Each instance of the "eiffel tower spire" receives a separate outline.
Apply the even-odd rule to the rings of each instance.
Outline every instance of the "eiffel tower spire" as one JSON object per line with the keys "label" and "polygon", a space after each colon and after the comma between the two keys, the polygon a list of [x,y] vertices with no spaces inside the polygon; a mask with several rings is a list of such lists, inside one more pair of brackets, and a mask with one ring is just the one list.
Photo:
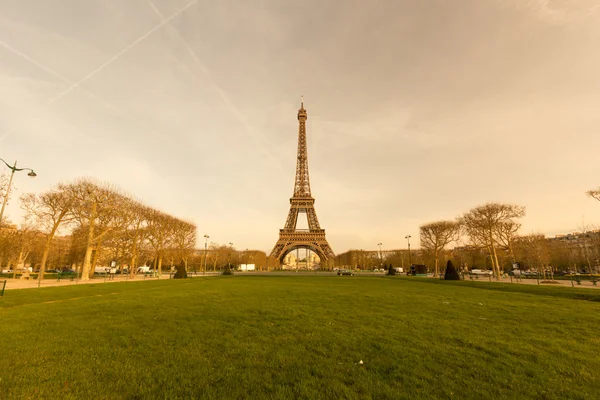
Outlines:
{"label": "eiffel tower spire", "polygon": [[[320,228],[314,205],[315,201],[311,194],[309,177],[306,132],[306,125],[307,115],[302,97],[301,107],[298,111],[299,130],[298,137],[298,147],[296,173],[293,197],[290,200],[290,210],[286,221],[285,228],[280,230],[279,239],[271,252],[271,256],[278,258],[281,263],[289,252],[297,248],[306,248],[316,253],[323,263],[335,256],[325,237],[325,230]],[[298,216],[301,212],[306,214],[309,226],[308,230],[296,230]]]}
{"label": "eiffel tower spire", "polygon": [[306,135],[306,127],[307,113],[304,107],[303,97],[302,95],[301,107],[298,111],[299,130],[298,141],[298,150],[295,182],[294,193],[294,197],[311,197],[310,182],[309,178],[308,161]]}

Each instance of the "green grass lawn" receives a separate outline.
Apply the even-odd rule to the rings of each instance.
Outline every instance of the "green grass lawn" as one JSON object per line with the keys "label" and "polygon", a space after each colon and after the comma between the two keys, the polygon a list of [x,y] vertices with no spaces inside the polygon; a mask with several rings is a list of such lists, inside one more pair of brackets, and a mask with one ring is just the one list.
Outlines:
{"label": "green grass lawn", "polygon": [[510,398],[559,399],[600,399],[600,291],[477,282],[450,282],[406,277],[296,276],[235,276],[89,285],[8,291],[0,301],[0,398],[91,399],[183,399],[200,398],[347,399],[362,398],[393,399],[487,399]]}

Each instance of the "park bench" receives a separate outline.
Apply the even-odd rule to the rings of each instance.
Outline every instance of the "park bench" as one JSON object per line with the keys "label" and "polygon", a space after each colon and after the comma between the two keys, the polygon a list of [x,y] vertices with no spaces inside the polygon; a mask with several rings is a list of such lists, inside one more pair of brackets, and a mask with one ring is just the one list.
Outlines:
{"label": "park bench", "polygon": [[598,283],[599,279],[594,277],[594,278],[591,279],[592,284],[595,286],[597,286],[597,281]]}
{"label": "park bench", "polygon": [[[75,280],[75,276],[72,274],[64,274],[59,272],[57,275],[57,281],[59,281],[68,277],[71,280],[69,281],[73,281]],[[66,275],[64,278],[63,275]]]}

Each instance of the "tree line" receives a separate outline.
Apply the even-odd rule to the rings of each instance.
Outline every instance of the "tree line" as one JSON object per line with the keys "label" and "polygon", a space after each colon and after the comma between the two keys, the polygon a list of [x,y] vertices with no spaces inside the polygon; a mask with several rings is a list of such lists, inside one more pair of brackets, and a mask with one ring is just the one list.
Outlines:
{"label": "tree line", "polygon": [[[420,226],[421,247],[425,257],[432,261],[434,275],[440,274],[440,265],[450,259],[463,270],[477,266],[486,269],[490,268],[497,278],[504,272],[514,268],[537,270],[542,273],[550,270],[579,271],[591,272],[599,267],[600,257],[600,231],[582,227],[582,232],[549,238],[540,233],[520,234],[521,223],[518,221],[525,216],[525,207],[513,204],[495,203],[487,203],[473,208],[455,219],[430,222]],[[600,201],[600,188],[586,192],[589,196]],[[446,249],[452,242],[459,244],[451,250]]]}
{"label": "tree line", "polygon": [[[426,264],[436,276],[443,272],[442,267],[449,259],[463,271],[475,268],[491,269],[496,277],[516,267],[525,270],[536,270],[542,273],[550,270],[557,271],[578,271],[591,272],[600,270],[600,230],[592,230],[585,226],[578,233],[548,238],[541,233],[521,234],[521,220],[525,215],[525,207],[513,204],[497,203],[488,203],[473,208],[454,219],[433,221],[419,226],[421,249],[380,251],[370,250],[350,250],[337,256],[335,265],[363,269],[373,269],[391,265],[395,267],[407,267],[411,264]],[[591,198],[600,201],[600,188],[586,192]]]}
{"label": "tree line", "polygon": [[[105,264],[115,260],[123,273],[125,265],[129,267],[129,273],[133,275],[139,262],[152,259],[154,269],[159,274],[165,261],[172,263],[182,261],[186,266],[194,251],[196,240],[196,228],[194,224],[145,205],[110,184],[97,182],[90,179],[81,179],[72,183],[60,184],[42,194],[28,193],[20,197],[21,207],[25,213],[23,223],[18,228],[0,220],[0,266],[15,265],[14,274],[28,262],[38,265],[41,279],[50,258],[54,259],[54,265],[63,266],[67,263],[77,265],[82,279],[87,280],[93,276],[95,267],[98,263]],[[39,258],[31,262],[34,255]]]}

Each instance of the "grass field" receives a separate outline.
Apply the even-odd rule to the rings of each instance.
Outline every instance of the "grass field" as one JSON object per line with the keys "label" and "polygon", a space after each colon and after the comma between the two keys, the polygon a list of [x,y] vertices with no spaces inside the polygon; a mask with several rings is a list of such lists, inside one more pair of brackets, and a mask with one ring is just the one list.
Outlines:
{"label": "grass field", "polygon": [[473,282],[447,282],[429,279],[390,277],[233,276],[223,277],[86,285],[10,291],[0,301],[0,398],[90,399],[217,398],[329,399],[360,398],[395,399],[478,399],[519,398],[548,399],[600,399],[600,292],[592,290]]}

